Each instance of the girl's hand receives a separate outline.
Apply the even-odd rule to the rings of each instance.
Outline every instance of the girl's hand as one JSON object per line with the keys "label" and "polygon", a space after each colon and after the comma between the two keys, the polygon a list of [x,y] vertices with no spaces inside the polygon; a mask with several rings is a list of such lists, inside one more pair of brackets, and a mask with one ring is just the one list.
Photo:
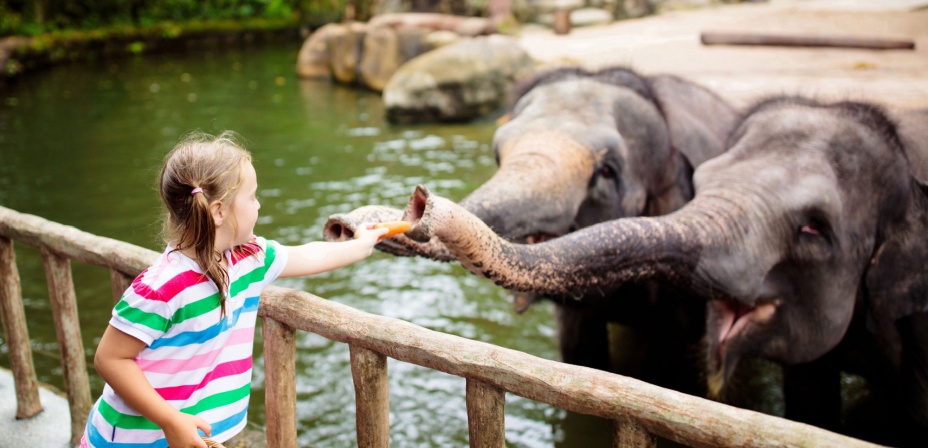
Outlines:
{"label": "girl's hand", "polygon": [[197,429],[202,430],[206,436],[211,436],[211,426],[206,421],[199,417],[178,412],[176,416],[168,423],[162,427],[170,448],[207,448],[207,445],[197,431]]}
{"label": "girl's hand", "polygon": [[355,239],[361,240],[367,242],[372,247],[378,243],[382,237],[389,232],[389,228],[375,228],[375,224],[364,223],[366,224],[359,225],[355,234]]}

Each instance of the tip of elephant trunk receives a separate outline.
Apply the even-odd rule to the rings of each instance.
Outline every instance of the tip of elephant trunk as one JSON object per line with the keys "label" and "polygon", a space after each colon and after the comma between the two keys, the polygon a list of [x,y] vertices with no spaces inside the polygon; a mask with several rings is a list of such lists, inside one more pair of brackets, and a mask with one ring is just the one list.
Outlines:
{"label": "tip of elephant trunk", "polygon": [[418,185],[411,196],[406,208],[403,219],[411,224],[411,229],[405,233],[411,239],[422,242],[427,242],[431,237],[429,229],[423,218],[427,213],[428,203],[428,199],[432,194],[427,188],[422,185]]}
{"label": "tip of elephant trunk", "polygon": [[323,228],[323,237],[325,241],[346,241],[354,238],[354,229],[344,221],[341,215],[333,215],[328,219]]}

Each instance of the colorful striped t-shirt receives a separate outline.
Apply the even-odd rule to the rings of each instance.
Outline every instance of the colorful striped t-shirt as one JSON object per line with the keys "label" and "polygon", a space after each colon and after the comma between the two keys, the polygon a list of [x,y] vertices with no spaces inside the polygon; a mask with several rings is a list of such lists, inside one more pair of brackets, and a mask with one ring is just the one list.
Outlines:
{"label": "colorful striped t-shirt", "polygon": [[[148,344],[134,359],[155,390],[176,409],[201,417],[212,426],[212,440],[223,442],[238,433],[245,426],[250,394],[253,342],[259,299],[262,290],[281,273],[287,258],[286,251],[277,242],[255,237],[252,243],[262,249],[250,257],[230,250],[225,253],[230,281],[225,316],[221,318],[220,295],[216,284],[206,277],[195,261],[168,247],[155,263],[137,277],[113,310],[110,325]],[[100,398],[91,410],[85,434],[86,443],[92,447],[149,448],[168,446],[163,430],[128,406],[107,384]]]}

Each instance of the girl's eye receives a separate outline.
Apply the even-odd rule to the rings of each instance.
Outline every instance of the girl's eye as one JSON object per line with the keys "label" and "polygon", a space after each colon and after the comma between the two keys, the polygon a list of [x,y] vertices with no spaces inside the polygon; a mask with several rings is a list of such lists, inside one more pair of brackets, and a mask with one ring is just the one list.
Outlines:
{"label": "girl's eye", "polygon": [[804,233],[819,236],[821,235],[821,230],[818,225],[814,223],[810,223],[800,227],[800,233]]}

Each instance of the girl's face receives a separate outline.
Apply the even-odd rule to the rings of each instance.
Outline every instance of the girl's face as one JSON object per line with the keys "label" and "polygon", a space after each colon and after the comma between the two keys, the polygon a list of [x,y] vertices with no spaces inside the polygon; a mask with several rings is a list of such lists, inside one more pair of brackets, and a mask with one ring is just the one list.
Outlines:
{"label": "girl's face", "polygon": [[[230,219],[225,220],[220,229],[220,234],[231,235],[231,245],[222,249],[229,249],[249,242],[254,234],[254,227],[257,221],[260,204],[256,196],[257,184],[256,172],[251,162],[246,162],[242,169],[242,182],[231,201],[231,214]],[[216,242],[222,245],[226,240]],[[228,227],[223,233],[222,227]]]}

